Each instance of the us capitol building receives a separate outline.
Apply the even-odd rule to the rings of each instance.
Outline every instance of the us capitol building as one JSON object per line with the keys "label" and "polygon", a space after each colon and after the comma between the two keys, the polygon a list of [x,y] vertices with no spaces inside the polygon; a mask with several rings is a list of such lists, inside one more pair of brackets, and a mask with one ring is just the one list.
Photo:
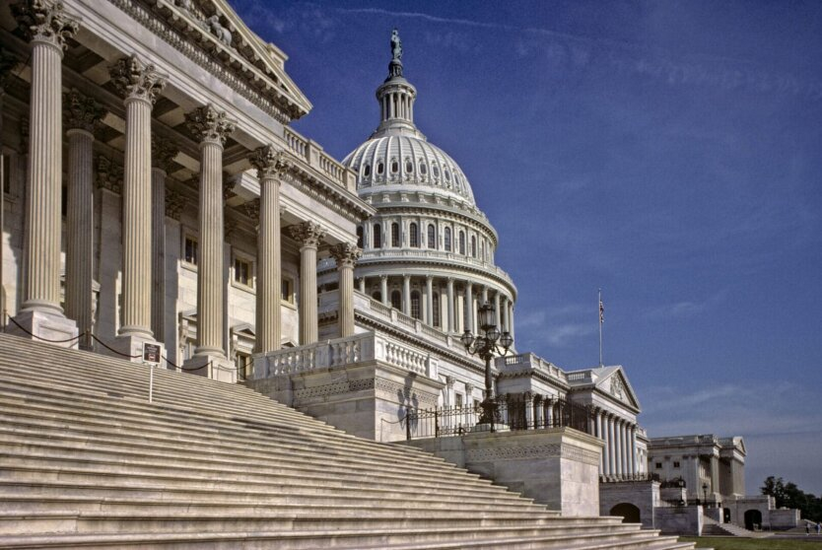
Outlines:
{"label": "us capitol building", "polygon": [[[494,261],[500,237],[476,202],[467,176],[455,160],[427,139],[413,121],[418,90],[405,78],[399,35],[393,32],[387,78],[375,90],[381,117],[373,134],[339,163],[315,141],[292,130],[289,123],[308,114],[313,106],[286,71],[286,53],[256,36],[224,0],[0,0],[3,200],[2,286],[9,333],[141,361],[144,343],[161,343],[162,366],[250,387],[353,434],[386,442],[444,434],[470,434],[478,424],[478,406],[486,397],[486,362],[467,351],[461,337],[486,331],[489,308],[494,329],[514,340],[507,354],[495,353],[491,363],[491,384],[496,396],[523,404],[499,424],[514,429],[516,415],[528,429],[566,427],[570,409],[586,411],[574,432],[541,447],[558,464],[573,461],[573,475],[594,484],[594,493],[562,494],[560,475],[542,488],[564,513],[599,514],[596,485],[620,487],[650,480],[648,455],[653,443],[637,422],[640,404],[621,365],[568,370],[515,346],[516,285]],[[728,453],[684,455],[697,460],[692,485],[711,484],[706,491],[716,504],[744,495],[744,445],[733,439]],[[408,411],[435,410],[452,412],[437,419],[437,433],[427,433],[423,415],[410,423]],[[479,451],[463,450],[466,468]]]}

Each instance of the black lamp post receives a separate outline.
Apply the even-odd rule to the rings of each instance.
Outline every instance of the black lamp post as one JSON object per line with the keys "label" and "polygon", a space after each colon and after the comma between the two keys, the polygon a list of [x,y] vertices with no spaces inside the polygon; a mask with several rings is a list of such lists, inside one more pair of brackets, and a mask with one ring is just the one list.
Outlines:
{"label": "black lamp post", "polygon": [[481,333],[475,336],[467,328],[460,339],[467,352],[472,355],[476,355],[485,361],[485,397],[481,405],[482,413],[480,420],[480,424],[489,423],[491,432],[495,432],[494,425],[496,406],[491,371],[491,360],[495,354],[502,356],[506,355],[513,342],[513,338],[508,331],[502,333],[498,330],[496,320],[496,313],[493,306],[486,301],[479,306],[478,317]]}

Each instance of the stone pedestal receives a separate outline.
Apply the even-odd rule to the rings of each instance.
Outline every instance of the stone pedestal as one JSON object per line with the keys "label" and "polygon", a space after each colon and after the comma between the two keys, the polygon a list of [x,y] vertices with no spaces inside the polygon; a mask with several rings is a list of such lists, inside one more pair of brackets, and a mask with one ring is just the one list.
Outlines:
{"label": "stone pedestal", "polygon": [[[76,323],[72,320],[67,318],[61,313],[54,313],[49,311],[33,310],[24,310],[13,318],[22,328],[22,329],[10,321],[7,327],[7,333],[29,339],[48,342],[61,347],[76,349],[78,345],[78,332]],[[35,334],[36,338],[30,335]]]}
{"label": "stone pedestal", "polygon": [[237,374],[235,365],[227,359],[218,355],[214,355],[200,354],[193,357],[185,362],[184,367],[187,373],[207,377],[211,379],[234,384],[237,382]]}

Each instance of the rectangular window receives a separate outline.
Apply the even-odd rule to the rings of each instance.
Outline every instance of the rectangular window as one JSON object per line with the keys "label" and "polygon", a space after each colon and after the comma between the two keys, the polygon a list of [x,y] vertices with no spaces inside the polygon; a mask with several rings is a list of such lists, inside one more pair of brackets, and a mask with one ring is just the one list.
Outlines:
{"label": "rectangular window", "polygon": [[455,397],[455,407],[460,408],[464,407],[463,406],[463,395],[456,392]]}
{"label": "rectangular window", "polygon": [[655,468],[658,469],[662,469],[662,463],[660,462],[656,462],[655,464]]}
{"label": "rectangular window", "polygon": [[234,280],[238,283],[249,287],[253,286],[253,279],[251,262],[243,259],[235,257],[234,262]]}
{"label": "rectangular window", "polygon": [[289,303],[293,303],[293,293],[292,280],[283,278],[281,282],[281,300]]}
{"label": "rectangular window", "polygon": [[237,370],[239,380],[246,380],[251,376],[253,368],[253,362],[251,356],[249,355],[237,352],[235,360],[235,367]]}
{"label": "rectangular window", "polygon": [[11,168],[11,159],[10,155],[2,155],[2,185],[4,193],[10,193],[11,189],[11,180],[10,176]]}
{"label": "rectangular window", "polygon": [[678,461],[674,461],[673,463],[673,467],[676,468],[680,468],[680,462]]}
{"label": "rectangular window", "polygon": [[198,265],[198,244],[197,240],[189,236],[185,236],[184,253],[184,260],[188,263],[194,265]]}

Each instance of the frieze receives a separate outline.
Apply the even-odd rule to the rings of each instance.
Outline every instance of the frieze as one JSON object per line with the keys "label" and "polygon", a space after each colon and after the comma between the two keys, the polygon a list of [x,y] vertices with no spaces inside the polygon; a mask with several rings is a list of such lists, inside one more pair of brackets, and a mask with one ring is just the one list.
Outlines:
{"label": "frieze", "polygon": [[369,390],[375,388],[375,381],[372,377],[366,379],[350,380],[308,388],[294,390],[293,394],[295,399],[310,399],[344,394],[350,392],[355,392]]}

